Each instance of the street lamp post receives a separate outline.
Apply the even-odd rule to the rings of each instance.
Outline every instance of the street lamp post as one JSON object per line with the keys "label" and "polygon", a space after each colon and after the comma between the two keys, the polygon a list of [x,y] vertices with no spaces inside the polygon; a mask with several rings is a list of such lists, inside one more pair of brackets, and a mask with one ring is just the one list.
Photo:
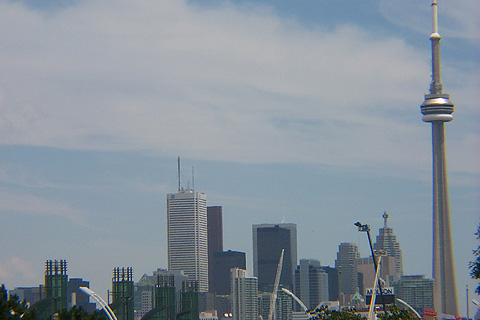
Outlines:
{"label": "street lamp post", "polygon": [[[361,224],[360,222],[356,222],[354,225],[358,227],[358,231],[362,232],[366,232],[367,234],[368,239],[374,264],[375,274],[377,273],[377,269],[378,267],[376,257],[374,252],[371,238],[370,233],[370,229],[369,225],[365,224]],[[383,296],[382,287],[379,279],[378,281],[378,286],[382,302],[384,313],[387,314],[385,303]],[[375,295],[373,295],[372,299],[375,299]]]}

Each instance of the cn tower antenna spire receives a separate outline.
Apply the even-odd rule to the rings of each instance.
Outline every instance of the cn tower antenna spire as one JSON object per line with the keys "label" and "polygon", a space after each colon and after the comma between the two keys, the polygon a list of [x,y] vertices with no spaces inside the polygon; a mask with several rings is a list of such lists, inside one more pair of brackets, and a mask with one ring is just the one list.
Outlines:
{"label": "cn tower antenna spire", "polygon": [[434,303],[436,312],[446,314],[458,316],[454,260],[450,220],[450,213],[447,174],[445,134],[444,124],[453,120],[454,105],[450,100],[449,94],[443,93],[443,87],[441,79],[440,43],[441,37],[438,28],[437,0],[432,0],[432,32],[430,36],[432,55],[432,78],[429,93],[425,95],[425,99],[421,106],[422,120],[432,124],[433,191],[433,252],[432,261],[435,284]]}
{"label": "cn tower antenna spire", "polygon": [[430,94],[442,94],[443,88],[441,81],[441,72],[440,49],[440,43],[441,37],[438,32],[438,24],[437,1],[433,0],[432,5],[432,34],[430,35],[430,39],[432,43],[432,80],[430,88]]}

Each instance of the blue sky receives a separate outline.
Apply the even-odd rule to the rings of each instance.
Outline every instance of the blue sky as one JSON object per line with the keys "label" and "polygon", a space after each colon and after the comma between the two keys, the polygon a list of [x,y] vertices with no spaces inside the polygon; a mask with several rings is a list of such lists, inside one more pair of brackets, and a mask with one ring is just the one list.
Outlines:
{"label": "blue sky", "polygon": [[[430,1],[158,1],[93,1],[23,1],[0,1],[0,222],[1,228],[0,281],[9,287],[38,285],[43,282],[43,264],[46,259],[68,259],[70,276],[90,280],[92,289],[105,298],[114,266],[133,266],[135,280],[159,267],[166,268],[166,194],[177,190],[176,156],[181,155],[183,166],[182,184],[187,185],[192,165],[195,169],[195,190],[207,193],[208,204],[224,206],[224,248],[246,252],[250,273],[252,257],[251,224],[290,221],[298,225],[299,258],[319,258],[323,264],[333,265],[340,242],[356,242],[363,257],[368,255],[367,238],[352,225],[357,221],[370,224],[375,236],[383,223],[381,216],[386,209],[403,251],[405,273],[431,275],[431,126],[421,121],[420,107],[430,82]],[[446,125],[450,196],[460,310],[465,314],[465,284],[473,290],[477,283],[469,279],[467,265],[478,242],[473,235],[479,222],[480,192],[479,72],[478,1],[440,1],[439,10],[444,89],[456,104],[455,120]]]}

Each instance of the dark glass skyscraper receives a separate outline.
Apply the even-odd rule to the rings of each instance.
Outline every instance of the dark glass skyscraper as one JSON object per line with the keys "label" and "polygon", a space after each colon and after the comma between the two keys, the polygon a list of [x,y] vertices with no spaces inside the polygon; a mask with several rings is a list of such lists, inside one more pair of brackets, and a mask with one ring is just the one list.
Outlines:
{"label": "dark glass skyscraper", "polygon": [[254,269],[254,274],[258,279],[258,286],[260,291],[272,291],[277,268],[282,249],[285,249],[282,273],[280,279],[280,284],[291,290],[293,289],[294,279],[294,272],[297,262],[297,248],[296,225],[292,224],[283,223],[281,224],[261,224],[252,226],[253,235]]}
{"label": "dark glass skyscraper", "polygon": [[229,251],[218,252],[214,252],[212,261],[211,268],[213,275],[210,279],[212,284],[211,291],[216,293],[218,295],[226,295],[230,294],[230,269],[235,268],[246,269],[246,258],[244,252],[233,251],[229,250]]}
{"label": "dark glass skyscraper", "polygon": [[[208,244],[209,283],[209,292],[215,292],[214,286],[215,286],[214,282],[216,277],[212,267],[214,263],[213,259],[214,253],[223,252],[223,235],[222,206],[208,206],[207,209],[207,222]],[[227,279],[229,283],[229,270],[228,274]]]}

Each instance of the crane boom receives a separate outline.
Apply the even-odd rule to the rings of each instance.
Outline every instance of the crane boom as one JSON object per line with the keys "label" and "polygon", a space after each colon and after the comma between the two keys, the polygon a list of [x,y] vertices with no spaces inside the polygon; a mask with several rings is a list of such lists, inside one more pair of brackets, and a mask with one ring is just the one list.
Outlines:
{"label": "crane boom", "polygon": [[279,261],[277,267],[276,275],[275,279],[274,286],[270,302],[269,314],[268,315],[268,320],[273,320],[274,310],[275,312],[275,306],[280,279],[281,274],[283,265],[284,249],[282,249]]}

